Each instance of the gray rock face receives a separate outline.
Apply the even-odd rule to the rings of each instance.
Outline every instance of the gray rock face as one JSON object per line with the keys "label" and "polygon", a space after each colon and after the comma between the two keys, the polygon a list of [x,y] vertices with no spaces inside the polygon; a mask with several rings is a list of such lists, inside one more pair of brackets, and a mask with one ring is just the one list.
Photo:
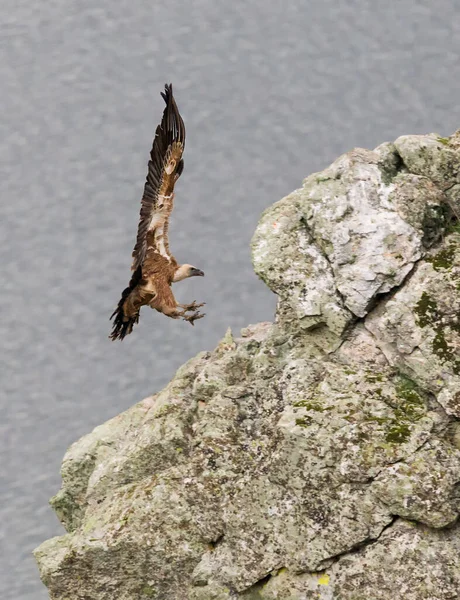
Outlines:
{"label": "gray rock face", "polygon": [[279,297],[276,322],[249,326],[236,338],[229,330],[214,352],[203,352],[183,366],[164,390],[94,430],[67,450],[62,469],[63,486],[51,503],[69,533],[43,543],[35,552],[42,578],[53,600],[75,599],[278,600],[395,600],[444,600],[458,597],[460,586],[460,529],[456,523],[460,510],[460,233],[455,231],[460,161],[459,136],[446,139],[431,136],[405,136],[372,151],[354,150],[304,181],[303,187],[266,210],[252,240],[254,270]]}

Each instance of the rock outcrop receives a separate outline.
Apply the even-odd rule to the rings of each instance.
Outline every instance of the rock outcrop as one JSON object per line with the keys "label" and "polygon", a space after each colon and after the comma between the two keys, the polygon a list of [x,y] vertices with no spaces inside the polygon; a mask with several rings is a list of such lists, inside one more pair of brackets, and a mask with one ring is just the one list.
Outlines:
{"label": "rock outcrop", "polygon": [[152,598],[160,600],[312,600],[446,600],[458,597],[460,586],[460,379],[460,231],[455,217],[460,211],[460,133],[446,139],[435,136],[405,136],[370,151],[358,149],[341,156],[330,167],[305,179],[302,187],[266,210],[251,243],[255,271],[279,297],[275,322],[249,326],[235,338],[229,330],[214,352],[203,352],[183,366],[165,389],[91,432],[68,450],[62,466],[62,488],[51,502],[68,533],[43,543],[35,552],[43,580],[53,600],[139,600]]}

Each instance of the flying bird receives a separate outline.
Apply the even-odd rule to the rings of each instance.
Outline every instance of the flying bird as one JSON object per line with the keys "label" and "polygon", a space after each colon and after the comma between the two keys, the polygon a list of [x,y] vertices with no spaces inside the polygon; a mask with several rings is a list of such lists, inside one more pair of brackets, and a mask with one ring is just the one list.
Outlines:
{"label": "flying bird", "polygon": [[176,104],[171,84],[165,86],[165,91],[161,93],[166,105],[161,121],[156,130],[148,166],[148,172],[141,202],[140,217],[136,241],[132,256],[132,277],[110,319],[114,318],[113,330],[110,336],[111,340],[122,339],[132,332],[133,327],[139,320],[140,309],[144,304],[174,319],[181,318],[193,325],[196,320],[205,316],[197,310],[205,303],[178,304],[171,289],[171,284],[193,276],[204,276],[203,271],[189,264],[179,264],[170,251],[168,238],[169,218],[173,208],[175,184],[183,171],[184,163],[182,158],[185,142],[185,126]]}

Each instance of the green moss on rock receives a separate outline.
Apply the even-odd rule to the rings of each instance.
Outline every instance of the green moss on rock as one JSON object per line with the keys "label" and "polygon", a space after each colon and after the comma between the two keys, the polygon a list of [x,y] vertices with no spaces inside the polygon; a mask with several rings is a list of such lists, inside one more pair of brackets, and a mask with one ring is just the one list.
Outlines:
{"label": "green moss on rock", "polygon": [[446,146],[449,145],[450,141],[450,138],[440,137],[438,137],[437,140],[439,142]]}
{"label": "green moss on rock", "polygon": [[437,272],[443,269],[451,269],[455,258],[456,250],[456,246],[454,243],[450,243],[448,246],[440,251],[436,255],[426,258],[427,262],[431,263],[433,267]]}
{"label": "green moss on rock", "polygon": [[410,428],[407,423],[402,422],[402,423],[392,425],[387,433],[385,438],[387,442],[391,443],[402,444],[408,441],[410,434]]}
{"label": "green moss on rock", "polygon": [[460,374],[460,359],[458,359],[455,349],[450,346],[446,338],[446,331],[450,328],[456,331],[460,330],[459,324],[447,325],[442,322],[442,318],[436,302],[424,291],[421,297],[415,307],[415,312],[417,316],[417,322],[419,326],[423,328],[430,325],[433,328],[435,333],[432,344],[433,353],[443,362],[451,362],[453,371],[456,375]]}
{"label": "green moss on rock", "polygon": [[308,427],[312,422],[312,418],[307,416],[302,418],[297,418],[295,419],[295,423],[297,426],[304,427]]}
{"label": "green moss on rock", "polygon": [[424,291],[421,296],[414,309],[417,316],[417,324],[423,328],[427,326],[432,324],[438,318],[437,303]]}
{"label": "green moss on rock", "polygon": [[293,404],[294,407],[299,408],[299,407],[304,408],[308,410],[319,412],[323,412],[331,409],[330,407],[326,407],[321,404],[321,403],[313,401],[305,400],[301,400]]}
{"label": "green moss on rock", "polygon": [[154,588],[148,585],[144,585],[141,590],[142,595],[146,596],[148,598],[154,598],[156,593]]}

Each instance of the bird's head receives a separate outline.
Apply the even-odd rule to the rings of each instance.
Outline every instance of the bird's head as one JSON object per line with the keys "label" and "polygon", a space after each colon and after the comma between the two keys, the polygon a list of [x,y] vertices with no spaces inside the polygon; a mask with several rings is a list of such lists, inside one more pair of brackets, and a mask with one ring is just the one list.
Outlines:
{"label": "bird's head", "polygon": [[204,272],[191,265],[187,264],[183,264],[177,268],[174,275],[173,282],[177,282],[189,277],[198,276],[204,276]]}

